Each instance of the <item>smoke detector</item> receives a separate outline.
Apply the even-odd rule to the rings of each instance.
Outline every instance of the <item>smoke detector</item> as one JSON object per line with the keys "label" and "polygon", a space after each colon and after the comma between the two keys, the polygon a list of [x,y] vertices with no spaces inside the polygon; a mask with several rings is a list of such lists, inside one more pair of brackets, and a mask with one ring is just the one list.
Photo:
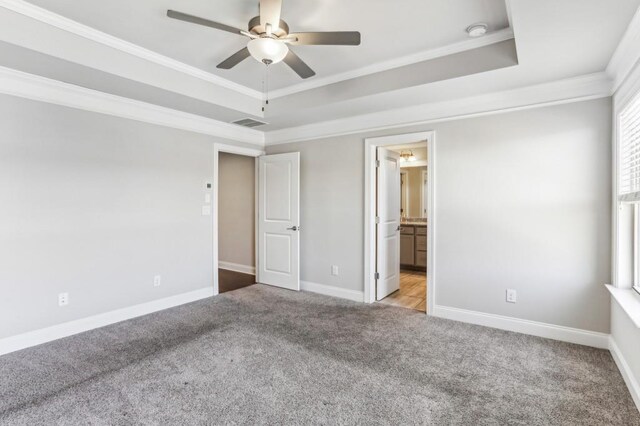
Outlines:
{"label": "smoke detector", "polygon": [[488,29],[488,25],[484,23],[479,23],[471,25],[466,29],[466,31],[470,37],[480,37],[486,34]]}

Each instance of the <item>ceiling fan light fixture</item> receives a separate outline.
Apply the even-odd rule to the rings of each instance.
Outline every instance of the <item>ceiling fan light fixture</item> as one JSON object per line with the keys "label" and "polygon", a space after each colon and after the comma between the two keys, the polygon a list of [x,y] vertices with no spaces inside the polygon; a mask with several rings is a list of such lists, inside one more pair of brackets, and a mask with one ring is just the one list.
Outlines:
{"label": "ceiling fan light fixture", "polygon": [[257,38],[250,41],[247,46],[249,52],[253,58],[262,63],[269,64],[274,64],[280,62],[285,58],[289,51],[287,44],[279,40],[268,37],[263,37],[261,38]]}

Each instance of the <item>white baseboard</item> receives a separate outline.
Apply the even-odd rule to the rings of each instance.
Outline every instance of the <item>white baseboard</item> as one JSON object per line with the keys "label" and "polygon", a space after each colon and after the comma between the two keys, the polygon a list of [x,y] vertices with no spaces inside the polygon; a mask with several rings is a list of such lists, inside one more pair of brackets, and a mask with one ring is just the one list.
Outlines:
{"label": "white baseboard", "polygon": [[301,290],[306,291],[317,293],[329,296],[341,298],[346,299],[357,302],[363,302],[364,298],[364,292],[360,291],[345,289],[337,287],[305,281],[301,281]]}
{"label": "white baseboard", "polygon": [[639,412],[640,410],[640,384],[634,375],[613,337],[610,337],[609,342],[609,349],[616,364],[621,373],[621,374],[636,405]]}
{"label": "white baseboard", "polygon": [[604,349],[609,349],[609,334],[555,325],[533,321],[455,308],[438,305],[436,305],[432,314],[433,316],[505,330],[572,343]]}
{"label": "white baseboard", "polygon": [[6,338],[0,339],[0,355],[5,354],[76,334],[155,312],[213,296],[213,288],[207,287],[201,289],[116,310],[68,322]]}
{"label": "white baseboard", "polygon": [[230,262],[220,261],[218,263],[218,268],[232,271],[242,273],[248,274],[255,275],[255,267],[247,265],[244,265]]}

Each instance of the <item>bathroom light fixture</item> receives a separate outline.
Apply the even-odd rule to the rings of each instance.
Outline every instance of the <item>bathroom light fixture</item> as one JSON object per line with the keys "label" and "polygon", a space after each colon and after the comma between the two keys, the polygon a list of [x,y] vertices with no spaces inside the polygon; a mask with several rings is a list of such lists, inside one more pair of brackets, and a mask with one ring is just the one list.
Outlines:
{"label": "bathroom light fixture", "polygon": [[402,151],[400,154],[400,161],[403,162],[412,162],[417,160],[417,159],[413,153],[412,151]]}

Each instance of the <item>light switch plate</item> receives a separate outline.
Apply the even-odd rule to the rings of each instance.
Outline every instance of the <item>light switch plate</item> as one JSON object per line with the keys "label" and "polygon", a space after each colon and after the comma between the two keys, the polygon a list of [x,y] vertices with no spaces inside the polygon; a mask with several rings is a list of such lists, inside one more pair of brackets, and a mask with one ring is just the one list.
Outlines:
{"label": "light switch plate", "polygon": [[59,306],[64,306],[68,305],[69,301],[69,297],[68,293],[60,293],[58,296],[58,300]]}
{"label": "light switch plate", "polygon": [[204,200],[206,204],[210,204],[211,202],[211,194],[207,193],[205,194],[205,198]]}

